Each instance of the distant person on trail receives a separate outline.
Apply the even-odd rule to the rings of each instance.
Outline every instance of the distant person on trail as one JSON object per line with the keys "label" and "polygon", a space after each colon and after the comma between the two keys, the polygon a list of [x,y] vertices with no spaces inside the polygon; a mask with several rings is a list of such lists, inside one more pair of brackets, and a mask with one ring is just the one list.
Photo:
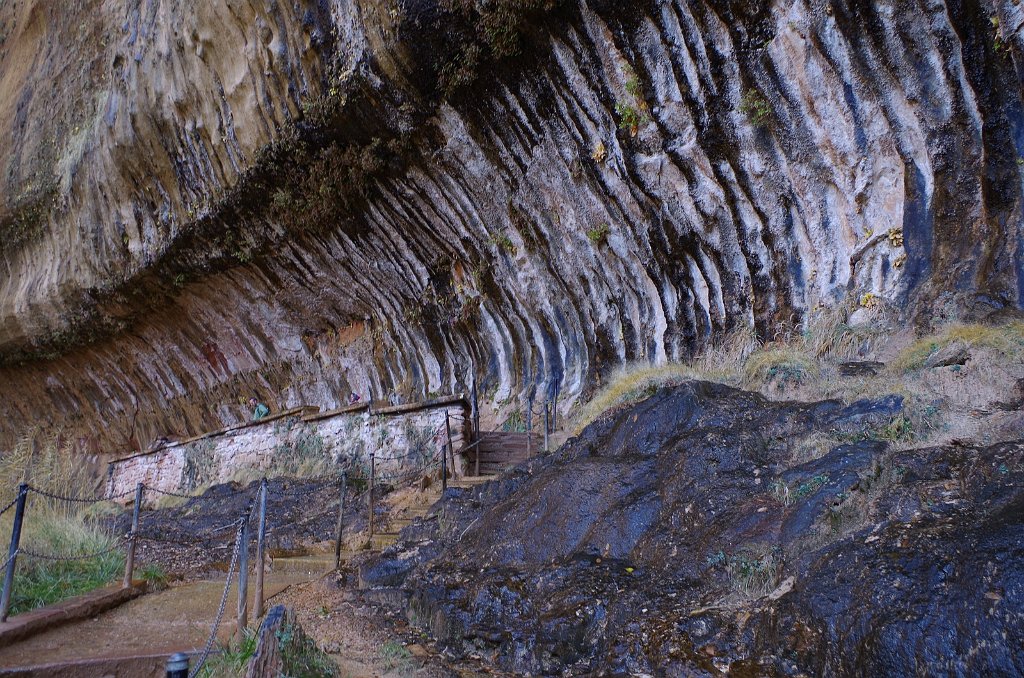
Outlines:
{"label": "distant person on trail", "polygon": [[357,393],[353,392],[350,394],[349,401],[349,405],[353,405],[360,401],[360,397]]}
{"label": "distant person on trail", "polygon": [[268,415],[270,411],[266,405],[257,401],[256,397],[251,397],[248,402],[250,407],[254,408],[252,416],[252,421],[257,421]]}

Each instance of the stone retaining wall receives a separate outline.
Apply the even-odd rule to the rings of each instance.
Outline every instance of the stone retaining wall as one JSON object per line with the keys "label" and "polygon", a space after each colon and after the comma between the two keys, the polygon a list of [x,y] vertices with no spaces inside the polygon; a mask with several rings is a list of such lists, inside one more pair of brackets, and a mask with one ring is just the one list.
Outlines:
{"label": "stone retaining wall", "polygon": [[112,461],[108,469],[108,494],[115,495],[130,491],[140,482],[151,488],[170,492],[190,493],[209,485],[235,480],[244,482],[263,476],[322,475],[347,464],[357,473],[368,477],[371,453],[375,456],[377,476],[386,476],[414,470],[434,461],[447,440],[445,425],[446,413],[449,417],[454,450],[460,449],[465,438],[469,407],[461,396],[373,410],[367,404],[323,413],[311,408],[296,408],[259,421],[206,434],[197,438],[168,445],[153,451]]}

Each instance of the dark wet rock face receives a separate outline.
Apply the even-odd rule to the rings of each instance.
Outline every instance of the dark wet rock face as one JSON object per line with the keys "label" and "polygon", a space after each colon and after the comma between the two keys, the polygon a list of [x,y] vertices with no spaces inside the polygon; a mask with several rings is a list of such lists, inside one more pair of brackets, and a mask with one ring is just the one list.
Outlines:
{"label": "dark wet rock face", "polygon": [[[562,674],[751,675],[1018,675],[1024,668],[1022,596],[1024,592],[1021,445],[1006,444],[988,448],[948,447],[896,452],[876,437],[902,407],[898,398],[847,405],[776,403],[725,387],[695,383],[668,390],[593,425],[552,457],[531,461],[504,479],[473,491],[451,491],[430,522],[406,533],[406,541],[363,569],[363,585],[375,585],[374,572],[395,574],[394,559],[402,559],[411,617],[456,653],[479,654],[516,673]],[[828,433],[838,442],[818,458],[806,451],[807,439],[814,433]],[[395,586],[394,576],[378,584]]]}

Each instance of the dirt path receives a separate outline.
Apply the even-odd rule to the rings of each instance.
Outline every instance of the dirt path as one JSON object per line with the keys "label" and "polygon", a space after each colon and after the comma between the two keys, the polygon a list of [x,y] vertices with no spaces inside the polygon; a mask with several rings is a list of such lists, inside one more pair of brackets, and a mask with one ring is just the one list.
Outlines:
{"label": "dirt path", "polygon": [[[0,650],[0,668],[20,667],[48,663],[103,658],[112,658],[202,650],[208,637],[224,587],[224,580],[192,582],[174,586],[159,592],[143,596],[93,618],[60,626]],[[228,597],[225,613],[218,635],[220,642],[226,642],[234,632],[237,600],[237,587],[233,585]],[[281,593],[288,585],[308,581],[309,575],[297,573],[269,576],[265,589],[268,597]]]}
{"label": "dirt path", "polygon": [[473,660],[454,662],[444,657],[424,634],[409,626],[404,616],[374,600],[376,592],[359,590],[341,585],[345,578],[331,572],[317,580],[291,587],[274,601],[293,608],[303,629],[340,666],[342,678],[473,678],[504,675]]}

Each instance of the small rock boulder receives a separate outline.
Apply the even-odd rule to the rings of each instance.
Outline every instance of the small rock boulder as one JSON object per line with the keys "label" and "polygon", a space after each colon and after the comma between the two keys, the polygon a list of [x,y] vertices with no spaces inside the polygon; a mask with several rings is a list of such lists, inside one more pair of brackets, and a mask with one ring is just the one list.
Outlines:
{"label": "small rock boulder", "polygon": [[960,341],[954,341],[940,348],[929,356],[924,363],[925,368],[933,368],[957,365],[963,365],[970,356],[968,345]]}
{"label": "small rock boulder", "polygon": [[840,375],[845,377],[862,376],[873,376],[879,373],[884,367],[884,363],[872,361],[853,361],[849,362],[844,362],[839,364],[839,369]]}

